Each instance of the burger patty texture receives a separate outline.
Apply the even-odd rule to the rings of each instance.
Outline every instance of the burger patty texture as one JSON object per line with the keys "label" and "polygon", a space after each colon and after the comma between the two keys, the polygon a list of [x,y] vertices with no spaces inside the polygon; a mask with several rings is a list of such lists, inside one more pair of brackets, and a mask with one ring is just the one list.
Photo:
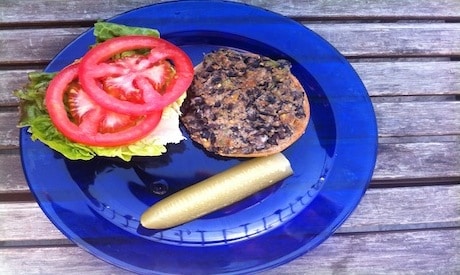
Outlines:
{"label": "burger patty texture", "polygon": [[309,119],[309,105],[304,89],[290,71],[291,64],[285,60],[276,60],[250,53],[236,51],[228,49],[221,49],[205,55],[203,62],[195,68],[195,76],[192,84],[188,91],[187,98],[182,106],[182,121],[194,141],[200,144],[208,151],[225,156],[245,157],[262,156],[282,151],[300,137],[304,132]]}

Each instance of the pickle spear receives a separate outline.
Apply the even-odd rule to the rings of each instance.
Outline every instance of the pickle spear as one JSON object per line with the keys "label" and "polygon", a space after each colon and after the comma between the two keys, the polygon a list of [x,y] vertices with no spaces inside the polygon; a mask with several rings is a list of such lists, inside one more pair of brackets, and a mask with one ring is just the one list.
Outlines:
{"label": "pickle spear", "polygon": [[142,215],[140,221],[143,227],[151,229],[164,229],[173,227],[190,221],[237,202],[283,179],[294,174],[288,159],[281,153],[277,153],[269,156],[254,158],[243,162],[229,169],[175,193],[158,202],[146,210]]}

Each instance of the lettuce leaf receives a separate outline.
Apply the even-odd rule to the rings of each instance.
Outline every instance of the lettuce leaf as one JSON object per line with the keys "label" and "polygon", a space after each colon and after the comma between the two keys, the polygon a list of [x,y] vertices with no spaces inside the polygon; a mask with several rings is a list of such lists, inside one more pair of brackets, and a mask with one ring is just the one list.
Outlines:
{"label": "lettuce leaf", "polygon": [[35,118],[45,113],[47,114],[46,109],[44,103],[44,95],[46,91],[49,81],[55,76],[55,73],[30,72],[28,76],[30,80],[25,87],[20,90],[14,91],[14,94],[20,99],[20,117],[19,126],[30,126],[30,122]]}
{"label": "lettuce leaf", "polygon": [[114,23],[106,22],[98,22],[94,24],[94,34],[98,43],[102,42],[115,37],[130,35],[146,35],[150,36],[159,37],[160,36],[159,31],[155,29],[136,27],[122,25]]}
{"label": "lettuce leaf", "polygon": [[166,144],[171,143],[178,143],[185,139],[179,127],[180,108],[186,96],[185,92],[180,98],[163,110],[162,118],[157,126],[149,135],[138,141],[129,145],[113,147],[104,147],[90,146],[70,141],[55,128],[44,105],[44,100],[47,86],[55,73],[30,73],[29,78],[30,82],[22,89],[15,91],[15,95],[20,98],[20,108],[21,112],[19,124],[19,127],[29,127],[28,131],[31,135],[32,140],[39,140],[51,148],[59,152],[67,158],[74,160],[89,160],[96,156],[117,157],[129,162],[133,156],[158,156],[166,152]]}
{"label": "lettuce leaf", "polygon": [[[130,161],[133,156],[157,156],[166,152],[166,144],[171,143],[178,143],[185,139],[179,127],[180,107],[186,96],[185,92],[178,100],[164,109],[159,125],[147,136],[136,142],[125,146],[107,147],[88,146],[83,144],[72,142],[59,132],[54,126],[44,105],[45,94],[49,83],[56,73],[34,72],[29,73],[29,82],[21,89],[15,91],[14,93],[20,100],[19,106],[20,114],[19,127],[28,127],[28,131],[31,135],[32,140],[39,140],[54,150],[59,152],[68,159],[75,160],[89,160],[96,156],[117,157],[126,161]],[[136,34],[159,36],[158,30],[151,29],[132,27],[105,22],[99,22],[95,24],[94,33],[98,42],[104,41],[113,37],[125,35]]]}

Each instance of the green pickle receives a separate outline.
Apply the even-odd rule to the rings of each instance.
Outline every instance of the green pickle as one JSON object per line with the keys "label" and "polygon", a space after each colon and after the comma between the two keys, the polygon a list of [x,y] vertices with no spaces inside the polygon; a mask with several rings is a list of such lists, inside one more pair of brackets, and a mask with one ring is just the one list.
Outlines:
{"label": "green pickle", "polygon": [[269,156],[254,158],[243,162],[229,169],[182,190],[160,201],[146,210],[141,217],[141,223],[143,227],[151,229],[164,229],[174,227],[198,218],[217,210],[237,202],[259,191],[268,187],[293,174],[289,160],[281,153],[277,153]]}

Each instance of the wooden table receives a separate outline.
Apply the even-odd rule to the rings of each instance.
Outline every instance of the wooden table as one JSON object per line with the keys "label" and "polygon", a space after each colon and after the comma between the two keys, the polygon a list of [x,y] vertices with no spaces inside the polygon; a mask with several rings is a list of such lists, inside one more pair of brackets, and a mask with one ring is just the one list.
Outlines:
{"label": "wooden table", "polygon": [[[379,131],[379,153],[371,185],[357,209],[336,234],[310,253],[267,273],[272,274],[428,273],[439,274],[460,274],[460,18],[460,0],[416,0],[396,1],[338,0],[268,1],[252,0],[243,2],[263,7],[293,18],[324,37],[346,56],[361,77],[371,97],[377,116]],[[0,274],[58,274],[62,273],[117,274],[126,272],[98,259],[68,241],[44,215],[31,195],[22,171],[19,152],[17,100],[11,92],[25,84],[27,72],[42,69],[60,49],[93,24],[95,20],[108,18],[121,12],[155,2],[151,0],[111,1],[76,0],[72,1],[50,0],[2,0],[0,6]]]}

